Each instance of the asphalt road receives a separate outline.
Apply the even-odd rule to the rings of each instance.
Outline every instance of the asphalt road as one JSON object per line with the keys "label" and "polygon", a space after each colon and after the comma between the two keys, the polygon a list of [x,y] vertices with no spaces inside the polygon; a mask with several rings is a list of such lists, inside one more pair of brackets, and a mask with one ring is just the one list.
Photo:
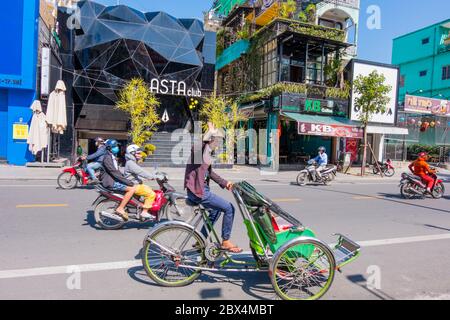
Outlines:
{"label": "asphalt road", "polygon": [[[253,299],[275,299],[267,273],[205,273],[191,286],[175,289],[158,287],[146,276],[139,259],[139,252],[149,225],[137,226],[117,231],[98,230],[93,220],[91,204],[96,197],[95,190],[80,189],[71,191],[58,190],[52,181],[2,181],[0,186],[0,299]],[[332,234],[339,232],[362,244],[362,255],[336,275],[334,284],[324,299],[450,299],[450,214],[449,195],[445,199],[405,200],[400,198],[396,181],[335,184],[329,187],[319,186],[298,187],[286,181],[274,181],[269,178],[255,182],[257,189],[276,201],[294,216],[315,231],[319,238],[329,243],[336,241]],[[240,215],[236,213],[233,241],[248,250],[248,243]],[[231,193],[215,188],[218,193],[232,201]],[[82,270],[80,278],[73,279],[73,270]],[[367,280],[378,289],[367,287]],[[175,186],[181,190],[180,181]]]}

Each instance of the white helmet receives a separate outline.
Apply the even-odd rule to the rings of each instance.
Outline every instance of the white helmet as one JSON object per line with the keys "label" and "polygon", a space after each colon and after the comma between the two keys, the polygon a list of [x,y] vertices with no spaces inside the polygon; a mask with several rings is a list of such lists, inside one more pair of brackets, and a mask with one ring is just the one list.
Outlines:
{"label": "white helmet", "polygon": [[135,144],[134,144],[127,146],[126,153],[129,154],[133,154],[141,150],[139,146]]}

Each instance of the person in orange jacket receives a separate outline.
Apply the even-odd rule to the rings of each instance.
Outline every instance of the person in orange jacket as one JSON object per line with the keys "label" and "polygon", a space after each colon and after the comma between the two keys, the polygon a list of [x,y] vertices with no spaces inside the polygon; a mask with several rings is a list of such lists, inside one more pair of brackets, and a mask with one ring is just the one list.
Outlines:
{"label": "person in orange jacket", "polygon": [[435,173],[435,171],[434,170],[430,168],[429,164],[427,162],[428,158],[428,154],[426,152],[422,152],[418,154],[418,159],[413,162],[409,165],[409,168],[413,174],[421,178],[424,183],[426,183],[428,192],[431,193],[431,188],[433,187],[434,181],[434,180],[429,174]]}

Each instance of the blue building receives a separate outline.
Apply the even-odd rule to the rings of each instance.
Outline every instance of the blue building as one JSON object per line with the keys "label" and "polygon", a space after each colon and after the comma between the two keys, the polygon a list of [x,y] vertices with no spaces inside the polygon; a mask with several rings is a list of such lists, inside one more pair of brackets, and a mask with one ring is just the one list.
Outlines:
{"label": "blue building", "polygon": [[28,146],[26,142],[26,126],[30,123],[32,114],[29,108],[36,95],[36,80],[39,6],[39,0],[16,0],[14,1],[4,1],[0,13],[0,46],[0,150],[0,159],[7,160],[9,164],[22,165],[35,159],[28,150]]}

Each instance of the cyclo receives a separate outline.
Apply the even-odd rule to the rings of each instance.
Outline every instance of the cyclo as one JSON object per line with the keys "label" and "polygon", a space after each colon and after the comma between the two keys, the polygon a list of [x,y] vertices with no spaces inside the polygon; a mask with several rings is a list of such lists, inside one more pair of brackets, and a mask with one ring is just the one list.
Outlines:
{"label": "cyclo", "polygon": [[[142,262],[148,276],[158,284],[167,287],[177,287],[191,284],[199,277],[202,271],[217,272],[268,271],[273,287],[280,298],[288,300],[306,300],[319,299],[328,291],[334,279],[335,271],[357,258],[360,253],[360,246],[339,233],[337,244],[332,248],[315,237],[314,233],[272,201],[256,191],[254,187],[244,181],[234,185],[232,191],[246,226],[254,261],[238,260],[220,249],[220,240],[210,221],[207,210],[200,205],[195,209],[196,215],[190,224],[179,221],[170,221],[162,223],[151,229],[145,238],[142,253]],[[205,224],[209,230],[206,239],[198,229]]]}

